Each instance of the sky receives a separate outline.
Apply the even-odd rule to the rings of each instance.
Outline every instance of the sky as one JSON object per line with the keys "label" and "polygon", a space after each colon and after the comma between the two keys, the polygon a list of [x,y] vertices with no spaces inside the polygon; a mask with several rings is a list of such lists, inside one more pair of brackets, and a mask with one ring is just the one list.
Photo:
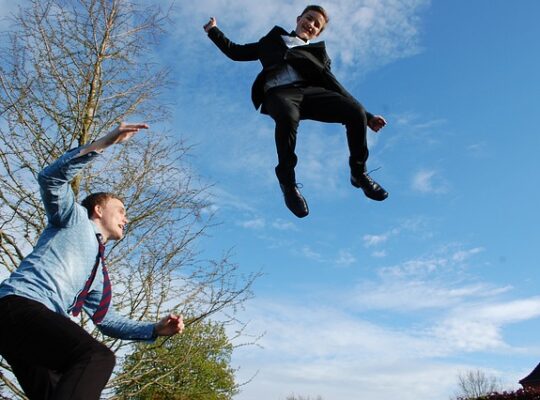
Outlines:
{"label": "sky", "polygon": [[[256,345],[238,347],[233,356],[238,382],[249,381],[235,399],[283,400],[291,394],[331,400],[360,399],[445,400],[456,393],[458,373],[479,369],[500,379],[506,389],[511,389],[540,362],[540,294],[539,290],[540,189],[535,172],[539,170],[540,131],[536,125],[540,101],[539,1],[533,0],[337,0],[320,2],[330,14],[330,23],[319,39],[326,42],[335,76],[371,113],[384,115],[389,124],[379,133],[368,132],[371,174],[390,194],[385,202],[373,202],[349,184],[344,126],[303,121],[299,127],[297,179],[310,206],[310,216],[300,220],[285,207],[273,170],[276,162],[272,119],[255,111],[250,99],[250,87],[260,68],[259,62],[232,62],[207,39],[202,27],[212,15],[224,33],[237,44],[256,41],[277,24],[292,31],[297,16],[307,3],[299,1],[175,1],[169,31],[152,58],[170,68],[176,85],[168,97],[173,106],[173,133],[194,146],[190,157],[193,167],[210,188],[217,223],[198,244],[203,258],[217,257],[231,247],[234,261],[243,273],[263,272],[253,287],[255,296],[240,313],[250,335],[261,336]],[[0,0],[4,13],[10,3]]]}

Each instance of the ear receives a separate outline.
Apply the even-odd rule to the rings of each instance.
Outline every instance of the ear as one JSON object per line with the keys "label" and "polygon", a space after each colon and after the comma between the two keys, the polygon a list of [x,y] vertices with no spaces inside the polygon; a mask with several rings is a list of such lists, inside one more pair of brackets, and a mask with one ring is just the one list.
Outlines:
{"label": "ear", "polygon": [[298,23],[300,21],[301,17],[302,16],[297,16],[296,22]]}
{"label": "ear", "polygon": [[103,215],[103,209],[102,205],[98,204],[94,206],[94,209],[92,214],[92,218],[101,218]]}

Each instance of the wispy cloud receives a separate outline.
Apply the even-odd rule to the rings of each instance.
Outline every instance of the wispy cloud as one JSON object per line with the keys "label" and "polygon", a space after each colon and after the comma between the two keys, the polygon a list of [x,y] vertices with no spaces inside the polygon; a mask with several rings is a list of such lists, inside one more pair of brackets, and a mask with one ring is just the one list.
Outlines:
{"label": "wispy cloud", "polygon": [[[280,398],[293,392],[336,399],[355,398],[360,391],[365,398],[385,400],[394,396],[401,399],[444,399],[455,385],[457,372],[478,367],[464,365],[451,360],[471,351],[511,352],[516,351],[505,341],[502,327],[513,320],[509,316],[514,313],[523,315],[525,309],[539,309],[538,298],[523,299],[517,302],[497,303],[488,302],[481,308],[470,307],[470,315],[476,315],[478,311],[483,317],[475,320],[467,315],[459,316],[459,309],[451,304],[442,308],[441,318],[436,318],[431,326],[417,325],[414,321],[397,329],[388,324],[368,322],[354,308],[348,311],[343,307],[342,296],[335,296],[333,302],[325,302],[324,306],[309,301],[303,303],[284,300],[261,299],[250,307],[255,313],[250,313],[251,329],[266,331],[259,350],[250,349],[236,354],[246,373],[254,369],[259,370],[259,375],[246,389],[243,398],[249,398],[255,394],[262,400]],[[537,318],[539,313],[527,312],[523,318]],[[456,313],[456,319],[447,318],[454,309]],[[423,385],[411,385],[411,382],[423,382]],[[388,288],[387,297],[395,294]],[[432,293],[424,293],[424,298],[429,298]],[[446,362],[441,360],[440,356],[447,356]],[[478,287],[471,292],[482,291]]]}
{"label": "wispy cloud", "polygon": [[387,115],[389,127],[392,131],[392,135],[385,135],[384,145],[380,152],[395,151],[403,152],[409,145],[417,153],[419,144],[425,149],[431,146],[435,146],[440,144],[445,136],[445,130],[449,121],[440,118],[430,119],[426,119],[426,116],[411,112],[407,113],[403,112],[399,114]]}
{"label": "wispy cloud", "polygon": [[469,145],[466,147],[466,151],[471,155],[478,158],[487,156],[488,154],[488,146],[486,142],[477,142],[479,143],[474,143]]}
{"label": "wispy cloud", "polygon": [[412,189],[419,192],[424,193],[431,193],[440,194],[447,193],[449,189],[449,185],[437,170],[432,170],[424,169],[419,171],[413,176],[412,181]]}
{"label": "wispy cloud", "polygon": [[377,258],[383,258],[387,256],[387,252],[383,250],[378,250],[371,253],[372,257]]}
{"label": "wispy cloud", "polygon": [[351,300],[354,304],[366,309],[389,310],[400,312],[408,312],[412,310],[431,309],[449,309],[459,306],[468,301],[483,301],[487,298],[494,298],[511,290],[510,286],[498,286],[479,281],[475,282],[463,272],[468,266],[467,262],[474,262],[473,257],[480,254],[484,249],[477,247],[466,249],[460,248],[456,245],[447,245],[428,255],[407,260],[395,265],[386,266],[378,269],[378,280],[364,281],[356,287],[355,294],[349,294]]}
{"label": "wispy cloud", "polygon": [[417,217],[419,218],[410,218],[400,222],[397,226],[393,227],[382,233],[373,234],[367,233],[363,235],[362,239],[364,247],[369,248],[385,245],[390,239],[397,237],[405,232],[413,232],[416,236],[420,234],[422,235],[426,235],[426,222],[424,218]]}
{"label": "wispy cloud", "polygon": [[298,229],[294,223],[290,221],[288,221],[281,219],[277,219],[272,223],[272,227],[275,229],[284,231],[291,230],[298,230]]}
{"label": "wispy cloud", "polygon": [[[379,278],[336,290],[308,288],[303,295],[295,295],[293,300],[259,299],[248,314],[252,329],[267,331],[261,342],[263,349],[236,354],[242,366],[248,370],[259,369],[259,375],[243,395],[246,399],[257,393],[262,400],[280,398],[293,392],[336,399],[354,398],[360,391],[366,398],[385,400],[395,395],[401,399],[446,399],[455,384],[459,372],[480,367],[454,362],[470,352],[482,352],[486,354],[540,354],[540,348],[515,347],[504,334],[508,326],[540,318],[540,297],[521,296],[509,286],[501,286],[461,273],[463,266],[477,261],[485,250],[479,246],[467,248],[448,243],[429,255],[404,261],[396,265],[379,269]],[[304,254],[319,260],[321,255],[306,246]],[[510,374],[519,375],[521,371],[496,371],[491,372],[506,376]],[[339,252],[344,260],[355,257],[346,250]],[[411,380],[426,385],[410,385]],[[275,389],[277,381],[282,391]],[[374,314],[384,316],[375,319]]]}
{"label": "wispy cloud", "polygon": [[337,258],[335,262],[337,265],[342,266],[349,266],[355,263],[356,262],[356,258],[350,251],[342,249],[343,250],[339,250]]}
{"label": "wispy cloud", "polygon": [[[324,5],[331,17],[331,22],[319,39],[328,41],[331,53],[339,67],[355,72],[359,70],[367,70],[377,65],[384,65],[397,59],[410,56],[421,51],[420,34],[418,27],[418,15],[429,5],[429,0],[410,0],[405,3],[398,0],[360,1],[354,0],[331,0]],[[189,15],[189,21],[195,21],[195,25],[200,29],[210,16],[216,16],[219,26],[235,41],[241,43],[256,41],[274,25],[280,25],[287,29],[293,29],[296,23],[296,17],[306,5],[299,1],[292,2],[278,1],[259,3],[248,0],[240,0],[233,3],[226,3],[216,0],[202,0],[194,3],[183,4],[174,11],[184,20]],[[182,37],[186,36],[192,28],[183,24],[177,26],[177,34]],[[345,42],[343,38],[356,38]]]}
{"label": "wispy cloud", "polygon": [[533,297],[503,302],[476,304],[465,304],[452,310],[449,316],[433,328],[433,333],[448,345],[466,351],[477,351],[489,349],[499,349],[510,348],[509,344],[505,342],[503,334],[504,326],[540,317],[540,297]]}
{"label": "wispy cloud", "polygon": [[210,190],[210,200],[212,204],[212,208],[215,210],[222,208],[229,208],[234,210],[252,213],[256,213],[256,208],[251,204],[244,198],[238,195],[231,193],[223,188],[222,186],[214,185]]}
{"label": "wispy cloud", "polygon": [[452,256],[453,261],[460,262],[462,262],[477,254],[482,252],[484,249],[480,247],[476,247],[471,249],[465,250],[460,250],[455,252]]}
{"label": "wispy cloud", "polygon": [[257,230],[265,228],[266,224],[265,219],[263,218],[257,218],[253,219],[241,222],[238,222],[238,225],[248,229],[253,229]]}
{"label": "wispy cloud", "polygon": [[311,247],[311,246],[305,245],[300,249],[301,254],[305,257],[311,260],[322,262],[324,259],[321,253],[315,250]]}
{"label": "wispy cloud", "polygon": [[381,234],[375,235],[377,234],[367,234],[363,236],[363,240],[365,248],[366,247],[372,247],[380,245],[388,241],[389,238],[391,237],[399,234],[399,229],[393,229],[391,230]]}
{"label": "wispy cloud", "polygon": [[495,296],[508,291],[509,287],[499,287],[482,283],[462,283],[456,282],[448,283],[442,282],[438,279],[427,280],[413,279],[406,279],[384,280],[380,282],[367,282],[358,286],[355,294],[351,297],[358,306],[370,310],[391,310],[397,312],[408,312],[416,310],[443,309],[460,304],[468,299],[476,299]]}

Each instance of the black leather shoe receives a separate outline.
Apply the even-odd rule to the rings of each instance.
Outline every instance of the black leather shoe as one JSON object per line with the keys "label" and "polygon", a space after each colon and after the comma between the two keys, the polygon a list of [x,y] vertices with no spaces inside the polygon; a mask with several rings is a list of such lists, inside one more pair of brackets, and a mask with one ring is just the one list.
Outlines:
{"label": "black leather shoe", "polygon": [[299,218],[303,218],[309,214],[309,211],[307,203],[305,199],[300,192],[297,184],[288,185],[280,184],[280,187],[284,195],[285,203],[288,208],[293,214]]}
{"label": "black leather shoe", "polygon": [[368,175],[367,172],[356,174],[351,174],[351,183],[354,187],[362,189],[367,197],[373,200],[380,201],[385,200],[388,196],[388,192],[383,188]]}

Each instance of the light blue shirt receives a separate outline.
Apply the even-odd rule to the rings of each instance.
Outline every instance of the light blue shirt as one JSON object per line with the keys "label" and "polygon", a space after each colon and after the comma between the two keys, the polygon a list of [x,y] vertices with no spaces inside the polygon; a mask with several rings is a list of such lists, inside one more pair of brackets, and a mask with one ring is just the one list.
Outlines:
{"label": "light blue shirt", "polygon": [[[38,174],[38,180],[48,222],[32,252],[22,261],[20,265],[0,286],[0,298],[9,295],[21,296],[41,303],[51,310],[68,317],[75,303],[77,296],[82,290],[97,260],[98,246],[96,235],[99,231],[94,222],[90,220],[86,209],[76,202],[70,183],[81,170],[100,155],[94,151],[82,156],[77,156],[81,149],[77,148],[69,151]],[[129,320],[116,313],[111,305],[104,319],[97,326],[103,334],[116,338],[130,340],[152,340],[155,323],[146,323]],[[93,315],[101,299],[103,284],[103,274],[97,273],[82,309],[89,315]]]}

